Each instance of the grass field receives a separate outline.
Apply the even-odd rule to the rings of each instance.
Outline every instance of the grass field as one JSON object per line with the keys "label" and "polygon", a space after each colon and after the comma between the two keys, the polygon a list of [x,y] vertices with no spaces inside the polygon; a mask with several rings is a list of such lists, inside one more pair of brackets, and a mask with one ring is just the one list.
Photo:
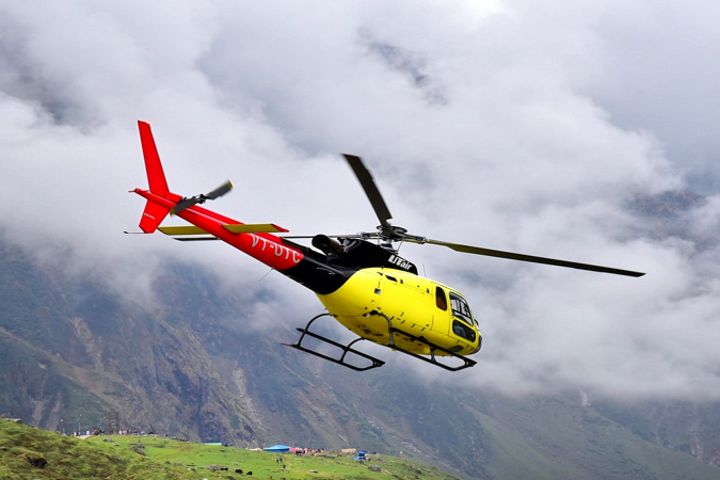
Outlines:
{"label": "grass field", "polygon": [[154,436],[133,436],[101,435],[82,440],[57,434],[0,419],[0,480],[61,479],[75,480],[92,479],[126,479],[149,480],[162,479],[225,480],[247,478],[282,480],[299,479],[413,479],[450,480],[455,478],[429,466],[416,463],[403,458],[381,455],[370,455],[365,463],[354,461],[352,456],[334,454],[328,451],[322,456],[301,456],[250,451],[233,447],[212,446],[172,440]]}

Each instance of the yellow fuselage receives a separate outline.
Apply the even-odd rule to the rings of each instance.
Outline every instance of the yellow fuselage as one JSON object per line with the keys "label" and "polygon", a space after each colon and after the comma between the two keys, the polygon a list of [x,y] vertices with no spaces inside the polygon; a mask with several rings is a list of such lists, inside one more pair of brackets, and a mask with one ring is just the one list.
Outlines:
{"label": "yellow fuselage", "polygon": [[[389,332],[389,322],[393,328],[418,338],[422,337],[430,343],[460,355],[469,355],[479,351],[481,336],[474,321],[455,313],[448,298],[451,293],[456,299],[461,296],[458,292],[434,281],[405,271],[387,268],[366,268],[357,271],[337,290],[329,294],[317,294],[320,300],[331,315],[347,328],[359,336],[383,345],[394,346],[422,355],[430,354],[430,348],[426,343],[414,341],[403,335],[394,335],[391,343]],[[435,355],[448,355],[438,350]]]}

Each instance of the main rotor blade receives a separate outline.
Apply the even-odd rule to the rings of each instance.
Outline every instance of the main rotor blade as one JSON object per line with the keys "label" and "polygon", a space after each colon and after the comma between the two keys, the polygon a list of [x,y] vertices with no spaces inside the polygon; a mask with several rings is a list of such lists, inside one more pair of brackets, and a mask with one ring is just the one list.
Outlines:
{"label": "main rotor blade", "polygon": [[382,226],[389,227],[388,221],[392,216],[384,200],[377,187],[369,170],[364,165],[361,158],[357,156],[348,154],[343,155],[359,181],[369,200]]}
{"label": "main rotor blade", "polygon": [[645,275],[645,273],[632,271],[610,267],[576,262],[544,257],[535,256],[511,252],[490,249],[468,245],[454,243],[428,239],[426,243],[443,246],[447,247],[459,252],[510,259],[521,261],[551,265],[570,268],[635,277],[639,277]]}

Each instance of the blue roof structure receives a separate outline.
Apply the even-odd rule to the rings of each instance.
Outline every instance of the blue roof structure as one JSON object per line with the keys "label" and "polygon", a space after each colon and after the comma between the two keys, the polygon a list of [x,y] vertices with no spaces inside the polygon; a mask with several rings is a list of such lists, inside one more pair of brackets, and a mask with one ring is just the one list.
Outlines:
{"label": "blue roof structure", "polygon": [[264,451],[278,453],[289,452],[290,446],[278,444],[273,446],[269,447],[263,449]]}

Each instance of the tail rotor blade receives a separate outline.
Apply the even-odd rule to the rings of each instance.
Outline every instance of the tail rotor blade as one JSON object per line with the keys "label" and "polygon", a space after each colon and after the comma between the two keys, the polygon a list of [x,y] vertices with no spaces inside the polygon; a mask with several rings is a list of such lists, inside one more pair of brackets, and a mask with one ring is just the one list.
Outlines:
{"label": "tail rotor blade", "polygon": [[228,180],[223,184],[211,191],[205,194],[202,194],[187,198],[183,198],[173,209],[173,213],[177,214],[194,205],[203,203],[207,200],[213,200],[227,193],[233,189],[232,183]]}
{"label": "tail rotor blade", "polygon": [[224,195],[230,191],[231,191],[233,187],[232,183],[228,180],[226,182],[210,192],[203,195],[206,199],[214,200],[219,197]]}

